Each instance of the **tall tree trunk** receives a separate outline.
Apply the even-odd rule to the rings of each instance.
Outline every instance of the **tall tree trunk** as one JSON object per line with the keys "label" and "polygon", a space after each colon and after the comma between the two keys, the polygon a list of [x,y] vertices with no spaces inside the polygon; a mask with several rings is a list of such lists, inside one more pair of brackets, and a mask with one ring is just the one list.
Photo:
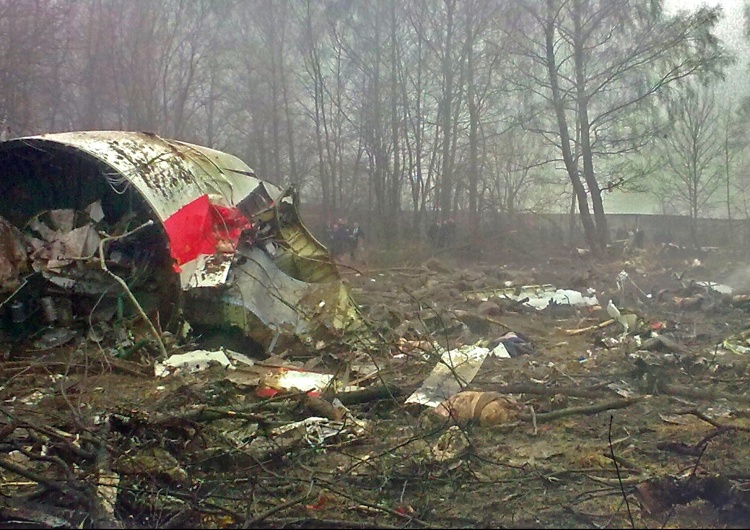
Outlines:
{"label": "tall tree trunk", "polygon": [[442,129],[441,133],[442,169],[440,177],[440,215],[442,220],[448,219],[451,209],[454,180],[451,151],[451,145],[453,134],[452,122],[453,112],[453,77],[455,65],[452,59],[453,53],[453,38],[454,28],[455,0],[444,0],[446,9],[446,21],[442,59],[443,93],[441,104],[441,119]]}
{"label": "tall tree trunk", "polygon": [[587,244],[593,249],[598,249],[595,225],[590,212],[588,202],[586,190],[579,176],[577,164],[571,151],[571,141],[562,98],[559,87],[558,72],[555,55],[554,40],[555,33],[554,10],[554,0],[547,0],[547,19],[545,27],[545,44],[548,74],[561,142],[561,151],[568,176],[572,184],[578,204]]}
{"label": "tall tree trunk", "polygon": [[467,100],[469,115],[469,159],[468,182],[469,218],[469,237],[474,249],[478,243],[478,235],[479,221],[478,208],[479,156],[478,134],[479,128],[479,114],[474,75],[475,75],[474,50],[475,40],[473,14],[472,6],[468,7],[466,25],[466,68]]}
{"label": "tall tree trunk", "polygon": [[[576,0],[573,7],[574,37],[574,58],[576,81],[576,94],[581,145],[581,155],[583,159],[583,173],[594,214],[594,221],[596,232],[592,234],[586,233],[587,240],[595,253],[602,253],[608,242],[608,234],[607,223],[602,201],[601,191],[594,172],[589,116],[588,109],[589,101],[586,87],[584,46],[583,29],[581,23],[581,15],[585,10],[580,0]],[[592,229],[584,222],[584,229],[588,231]]]}

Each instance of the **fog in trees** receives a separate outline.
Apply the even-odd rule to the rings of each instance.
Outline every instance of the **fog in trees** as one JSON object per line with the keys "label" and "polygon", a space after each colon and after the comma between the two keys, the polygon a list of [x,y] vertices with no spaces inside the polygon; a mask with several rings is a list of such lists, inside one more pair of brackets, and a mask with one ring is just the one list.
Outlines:
{"label": "fog in trees", "polygon": [[[616,188],[661,191],[693,218],[710,213],[747,219],[744,190],[745,142],[729,132],[744,131],[748,118],[741,95],[732,106],[720,106],[710,95],[731,60],[715,32],[722,12],[717,7],[669,14],[654,0],[385,0],[247,1],[225,0],[79,0],[75,2],[20,0],[0,0],[0,121],[16,136],[82,129],[140,130],[213,147],[242,157],[266,180],[300,189],[304,202],[318,204],[325,216],[354,218],[367,224],[371,234],[388,243],[425,230],[430,223],[458,217],[474,243],[520,213],[566,213],[582,228],[583,240],[595,253],[603,250],[609,239],[603,196]],[[706,139],[702,147],[688,141],[692,136]]]}

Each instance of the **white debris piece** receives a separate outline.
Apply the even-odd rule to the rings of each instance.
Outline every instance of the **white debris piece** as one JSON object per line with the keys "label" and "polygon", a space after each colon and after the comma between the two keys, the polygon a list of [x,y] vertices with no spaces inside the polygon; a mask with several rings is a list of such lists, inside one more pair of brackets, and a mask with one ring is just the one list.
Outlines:
{"label": "white debris piece", "polygon": [[511,358],[504,345],[500,343],[494,350],[474,345],[469,345],[443,352],[440,360],[419,389],[406,399],[406,403],[415,403],[434,407],[458,393],[464,387],[473,379],[479,370],[485,358],[490,354],[500,358]]}
{"label": "white debris piece", "polygon": [[619,321],[621,314],[619,310],[614,304],[612,300],[610,299],[608,303],[607,310],[608,315],[613,319]]}
{"label": "white debris piece", "polygon": [[723,294],[732,294],[733,290],[730,286],[714,282],[708,281],[699,281],[695,284],[717,292]]}
{"label": "white debris piece", "polygon": [[195,350],[182,354],[176,354],[171,356],[162,363],[155,364],[155,376],[162,377],[182,371],[192,372],[196,372],[204,370],[210,367],[211,363],[217,363],[228,369],[234,369],[224,351]]}
{"label": "white debris piece", "polygon": [[594,306],[600,304],[590,288],[588,292],[591,296],[586,296],[579,291],[568,289],[559,289],[549,284],[542,285],[530,285],[483,291],[477,291],[466,294],[467,299],[485,301],[492,297],[508,298],[517,301],[526,300],[525,304],[539,310],[545,309],[552,303],[559,305],[588,306]]}
{"label": "white debris piece", "polygon": [[611,299],[608,301],[607,311],[608,315],[623,326],[623,336],[629,332],[631,328],[634,328],[637,322],[637,316],[633,314],[627,314],[623,315],[615,305]]}
{"label": "white debris piece", "polygon": [[231,359],[238,362],[251,367],[255,365],[255,362],[250,358],[243,354],[227,349],[228,350],[223,350]]}

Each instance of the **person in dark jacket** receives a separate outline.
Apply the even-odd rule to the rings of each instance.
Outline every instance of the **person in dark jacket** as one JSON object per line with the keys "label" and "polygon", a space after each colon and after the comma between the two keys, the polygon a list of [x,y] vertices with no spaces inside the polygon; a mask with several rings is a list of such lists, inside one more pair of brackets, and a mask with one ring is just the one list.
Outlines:
{"label": "person in dark jacket", "polygon": [[445,245],[448,247],[453,247],[456,242],[456,224],[454,218],[449,218],[445,223]]}
{"label": "person in dark jacket", "polygon": [[349,239],[349,232],[346,223],[343,219],[339,219],[338,223],[334,223],[333,230],[332,252],[334,257],[339,257],[347,250]]}

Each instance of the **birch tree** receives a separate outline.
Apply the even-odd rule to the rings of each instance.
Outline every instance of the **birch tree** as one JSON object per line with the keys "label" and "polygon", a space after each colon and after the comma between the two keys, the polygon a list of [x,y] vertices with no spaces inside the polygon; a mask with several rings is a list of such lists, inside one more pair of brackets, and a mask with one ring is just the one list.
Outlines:
{"label": "birch tree", "polygon": [[647,118],[649,109],[658,104],[657,98],[671,84],[684,78],[715,73],[727,62],[727,57],[712,32],[721,10],[704,8],[695,12],[666,17],[660,3],[649,0],[547,0],[540,2],[530,0],[517,2],[509,31],[516,46],[514,52],[519,61],[518,84],[538,96],[539,102],[535,111],[538,132],[556,147],[576,196],[579,214],[588,245],[596,252],[602,252],[609,238],[602,198],[602,178],[596,167],[608,157],[632,154],[653,139],[655,130]]}

